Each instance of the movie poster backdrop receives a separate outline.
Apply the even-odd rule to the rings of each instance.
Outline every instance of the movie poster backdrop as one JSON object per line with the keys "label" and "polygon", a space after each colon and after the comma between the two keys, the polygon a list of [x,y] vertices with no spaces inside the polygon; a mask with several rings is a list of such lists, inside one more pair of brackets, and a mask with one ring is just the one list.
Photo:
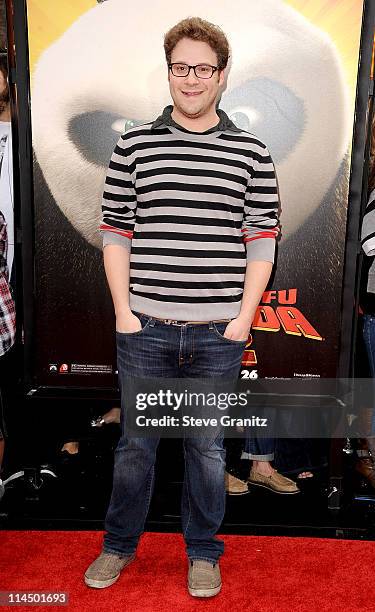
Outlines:
{"label": "movie poster backdrop", "polygon": [[113,308],[104,275],[99,227],[102,189],[108,162],[119,135],[135,125],[154,119],[170,101],[162,36],[176,22],[189,15],[198,15],[221,26],[231,42],[231,56],[226,87],[220,104],[234,122],[266,142],[275,163],[280,190],[282,235],[278,246],[277,265],[272,282],[262,298],[243,358],[242,377],[335,377],[338,359],[340,326],[340,307],[347,212],[350,157],[363,1],[297,0],[190,0],[188,10],[172,0],[125,2],[121,0],[60,0],[51,7],[50,0],[27,0],[30,62],[36,257],[36,354],[35,377],[36,385],[117,388]]}

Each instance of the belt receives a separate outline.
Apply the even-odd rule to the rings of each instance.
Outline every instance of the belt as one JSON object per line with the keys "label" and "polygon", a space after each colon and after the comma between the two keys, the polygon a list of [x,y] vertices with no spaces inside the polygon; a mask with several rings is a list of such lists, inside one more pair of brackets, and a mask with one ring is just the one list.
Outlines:
{"label": "belt", "polygon": [[214,320],[210,321],[183,321],[168,319],[163,319],[152,316],[154,317],[151,318],[162,322],[168,325],[183,326],[190,325],[188,324],[201,325],[207,325],[211,322],[217,323],[221,323],[225,322],[228,323],[231,319]]}

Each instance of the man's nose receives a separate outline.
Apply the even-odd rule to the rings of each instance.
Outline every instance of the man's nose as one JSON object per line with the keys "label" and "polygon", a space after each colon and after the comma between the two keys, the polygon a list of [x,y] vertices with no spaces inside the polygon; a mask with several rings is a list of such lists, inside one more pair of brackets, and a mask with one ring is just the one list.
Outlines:
{"label": "man's nose", "polygon": [[185,80],[189,84],[195,84],[199,82],[199,80],[197,76],[196,76],[193,68],[190,68],[189,72]]}

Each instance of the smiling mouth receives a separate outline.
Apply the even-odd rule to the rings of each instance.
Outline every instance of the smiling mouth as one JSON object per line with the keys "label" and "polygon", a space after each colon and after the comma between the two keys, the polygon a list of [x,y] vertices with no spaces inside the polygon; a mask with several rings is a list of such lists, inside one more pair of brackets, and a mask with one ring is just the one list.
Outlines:
{"label": "smiling mouth", "polygon": [[190,97],[196,96],[201,94],[202,92],[198,91],[200,92],[183,92],[185,91],[182,92],[185,96]]}

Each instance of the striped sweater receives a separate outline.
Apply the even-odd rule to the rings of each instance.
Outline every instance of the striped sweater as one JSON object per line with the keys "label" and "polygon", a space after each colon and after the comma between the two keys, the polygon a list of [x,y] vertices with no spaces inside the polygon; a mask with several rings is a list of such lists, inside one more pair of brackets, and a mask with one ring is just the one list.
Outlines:
{"label": "striped sweater", "polygon": [[[361,241],[362,247],[366,255],[373,258],[375,254],[375,189],[371,191],[367,204],[364,216],[362,221],[361,234]],[[375,293],[375,258],[372,262],[368,272],[368,276],[367,291],[370,293]]]}
{"label": "striped sweater", "polygon": [[273,261],[278,224],[278,190],[273,163],[266,146],[256,137],[244,131],[229,128],[231,123],[221,109],[219,117],[227,119],[227,128],[223,130],[223,119],[215,130],[200,134],[181,129],[172,121],[164,122],[159,120],[133,128],[120,137],[111,158],[105,182],[100,230],[103,234],[103,244],[121,244],[130,251],[130,273],[129,300],[131,310],[162,318],[204,321],[236,317],[240,310],[247,261]]}

